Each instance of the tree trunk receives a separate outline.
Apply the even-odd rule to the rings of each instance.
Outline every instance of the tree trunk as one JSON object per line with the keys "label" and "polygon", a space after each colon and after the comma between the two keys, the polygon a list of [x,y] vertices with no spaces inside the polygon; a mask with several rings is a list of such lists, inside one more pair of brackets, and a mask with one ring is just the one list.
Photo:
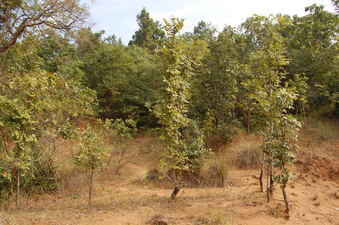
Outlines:
{"label": "tree trunk", "polygon": [[171,198],[173,201],[179,192],[181,188],[182,187],[180,187],[177,185],[176,185],[171,195]]}
{"label": "tree trunk", "polygon": [[17,181],[16,190],[17,188],[16,193],[16,200],[15,202],[16,210],[20,209],[19,208],[19,204],[20,188],[20,175],[19,170],[17,170],[16,179],[17,177]]}
{"label": "tree trunk", "polygon": [[287,194],[285,188],[286,188],[286,184],[283,184],[281,187],[283,194],[285,205],[287,214],[288,212],[289,214],[289,203]]}
{"label": "tree trunk", "polygon": [[270,181],[269,177],[270,171],[269,173],[270,167],[269,165],[268,165],[266,177],[266,189],[267,203],[271,202],[270,201]]}
{"label": "tree trunk", "polygon": [[92,169],[90,173],[90,179],[89,192],[88,201],[88,205],[91,206],[92,192],[93,178],[94,170]]}
{"label": "tree trunk", "polygon": [[273,171],[273,166],[271,162],[270,167],[271,167],[270,170],[270,196],[271,200],[273,197],[274,185],[273,174],[274,176]]}
{"label": "tree trunk", "polygon": [[247,123],[246,121],[247,125],[247,134],[250,134],[250,126],[251,114],[250,110],[247,110]]}
{"label": "tree trunk", "polygon": [[263,180],[264,176],[264,153],[262,153],[261,156],[262,161],[261,162],[260,177],[259,176],[260,188],[261,192],[264,192]]}

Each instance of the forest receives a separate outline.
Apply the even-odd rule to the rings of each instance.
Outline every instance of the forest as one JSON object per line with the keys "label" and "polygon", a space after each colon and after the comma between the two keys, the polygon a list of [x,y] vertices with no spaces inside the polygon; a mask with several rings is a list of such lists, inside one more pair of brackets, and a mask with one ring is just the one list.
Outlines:
{"label": "forest", "polygon": [[201,20],[190,33],[182,31],[186,20],[174,17],[155,21],[145,7],[136,16],[138,27],[127,45],[120,38],[104,31],[94,32],[90,25],[88,7],[77,0],[1,0],[0,5],[0,216],[0,224],[217,224],[339,224],[338,210],[339,188],[339,59],[338,50],[339,0],[332,0],[333,12],[326,11],[322,5],[305,6],[306,15],[252,15],[237,27],[225,26],[220,32],[213,24]]}

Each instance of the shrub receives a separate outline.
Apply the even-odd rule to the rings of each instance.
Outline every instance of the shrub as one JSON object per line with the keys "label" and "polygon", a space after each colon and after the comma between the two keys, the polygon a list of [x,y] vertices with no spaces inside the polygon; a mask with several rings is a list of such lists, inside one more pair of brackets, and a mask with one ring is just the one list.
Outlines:
{"label": "shrub", "polygon": [[227,179],[229,172],[231,168],[225,157],[226,156],[216,156],[211,160],[210,160],[202,170],[200,176],[201,183],[205,186],[214,186],[221,187],[225,186],[225,183]]}
{"label": "shrub", "polygon": [[257,148],[253,146],[248,146],[248,148],[246,148],[240,151],[240,153],[236,156],[235,161],[235,165],[237,168],[244,169],[254,169],[259,168],[259,167],[261,163],[260,154],[260,150]]}

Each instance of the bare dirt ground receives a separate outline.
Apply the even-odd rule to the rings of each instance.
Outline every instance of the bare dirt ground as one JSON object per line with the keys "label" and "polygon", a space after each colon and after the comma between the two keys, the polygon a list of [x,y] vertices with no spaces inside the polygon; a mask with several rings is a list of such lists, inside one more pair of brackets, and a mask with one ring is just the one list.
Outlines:
{"label": "bare dirt ground", "polygon": [[[285,216],[283,201],[279,187],[276,187],[274,201],[266,203],[265,193],[259,192],[258,177],[258,170],[246,170],[232,169],[227,180],[225,188],[185,188],[181,191],[176,200],[170,202],[171,189],[145,182],[145,178],[151,166],[140,158],[136,158],[123,168],[121,176],[114,176],[110,170],[106,170],[99,174],[96,179],[95,194],[92,207],[87,207],[86,184],[86,177],[77,171],[73,171],[74,175],[65,188],[54,194],[21,199],[21,209],[17,212],[10,207],[6,210],[0,211],[0,224],[37,225],[95,224],[102,225],[110,224],[123,225],[161,224],[188,225],[277,225],[281,224],[298,225],[310,225],[339,224],[339,140],[335,137],[328,137],[322,138],[313,129],[303,131],[300,143],[300,150],[294,178],[287,189],[292,207],[289,219]],[[147,139],[141,138],[135,142],[133,149],[137,149],[146,144]]]}

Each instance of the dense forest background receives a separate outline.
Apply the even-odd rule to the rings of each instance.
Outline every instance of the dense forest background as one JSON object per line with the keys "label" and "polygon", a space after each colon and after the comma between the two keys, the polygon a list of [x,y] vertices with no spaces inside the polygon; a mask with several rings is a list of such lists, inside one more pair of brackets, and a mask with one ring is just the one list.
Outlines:
{"label": "dense forest background", "polygon": [[[127,46],[115,35],[104,36],[105,31],[93,32],[87,24],[88,11],[79,2],[70,0],[54,1],[7,0],[0,3],[0,197],[2,202],[15,194],[19,195],[20,186],[23,192],[50,192],[58,189],[57,167],[53,160],[53,150],[58,139],[77,139],[80,143],[75,159],[77,165],[88,170],[90,174],[102,165],[110,145],[99,134],[102,129],[123,138],[130,137],[136,132],[152,132],[160,135],[168,152],[161,162],[170,174],[176,171],[173,179],[176,184],[187,176],[187,171],[196,172],[211,152],[206,146],[206,141],[215,136],[225,143],[241,132],[261,134],[266,138],[262,147],[269,160],[267,168],[276,167],[275,181],[283,186],[288,172],[284,170],[293,160],[289,159],[295,132],[308,117],[319,116],[336,120],[339,116],[338,0],[333,2],[336,13],[328,12],[321,6],[315,4],[305,8],[306,16],[276,15],[265,16],[253,15],[236,28],[227,26],[220,32],[210,23],[201,20],[191,32],[180,32],[185,21],[173,18],[162,22],[153,20],[145,7],[137,16],[138,28]],[[92,123],[97,131],[79,129],[85,123]]]}

